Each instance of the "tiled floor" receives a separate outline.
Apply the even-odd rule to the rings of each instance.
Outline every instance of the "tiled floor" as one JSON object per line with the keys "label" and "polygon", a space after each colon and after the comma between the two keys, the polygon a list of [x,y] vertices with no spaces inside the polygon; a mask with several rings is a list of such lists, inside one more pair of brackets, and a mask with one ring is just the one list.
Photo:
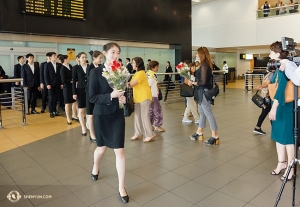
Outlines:
{"label": "tiled floor", "polygon": [[[157,139],[149,144],[141,141],[130,141],[133,131],[133,117],[126,118],[126,139],[125,143],[126,159],[126,188],[131,200],[128,204],[124,204],[120,201],[117,189],[117,175],[115,167],[115,156],[113,150],[108,150],[101,163],[100,176],[97,182],[92,181],[90,176],[95,145],[89,141],[88,137],[82,137],[79,125],[74,124],[70,127],[66,125],[66,121],[63,117],[51,119],[47,115],[28,115],[28,127],[12,126],[0,131],[0,185],[0,206],[35,206],[44,207],[48,206],[61,207],[101,206],[116,207],[120,206],[171,207],[199,206],[204,207],[261,207],[274,206],[282,182],[279,177],[270,175],[277,163],[275,144],[270,138],[270,124],[267,119],[263,125],[263,129],[267,132],[266,136],[255,135],[252,131],[256,123],[260,110],[251,102],[252,92],[245,93],[243,89],[228,88],[225,94],[220,94],[217,98],[213,109],[219,127],[220,141],[220,146],[206,146],[202,141],[190,141],[189,136],[196,131],[196,124],[181,123],[184,103],[162,103],[164,114],[164,126],[167,132],[157,133]],[[292,200],[292,182],[288,182],[286,186],[278,206],[291,206]],[[11,202],[6,198],[10,191],[18,191],[22,198],[16,203]],[[24,198],[24,195],[50,195],[52,198]],[[300,206],[300,198],[299,194],[300,182],[297,181],[296,206]],[[209,126],[204,132],[205,138],[209,138],[210,132]],[[8,151],[7,145],[15,145]],[[28,143],[21,143],[28,138]],[[52,126],[47,129],[46,124]]]}

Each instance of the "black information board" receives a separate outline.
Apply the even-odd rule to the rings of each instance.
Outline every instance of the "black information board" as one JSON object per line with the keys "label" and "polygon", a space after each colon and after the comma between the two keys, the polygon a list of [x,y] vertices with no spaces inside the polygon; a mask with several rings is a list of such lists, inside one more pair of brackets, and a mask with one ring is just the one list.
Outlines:
{"label": "black information board", "polygon": [[21,13],[30,14],[58,17],[67,18],[77,19],[81,20],[85,20],[85,10],[84,6],[85,4],[85,0],[20,0],[20,9]]}

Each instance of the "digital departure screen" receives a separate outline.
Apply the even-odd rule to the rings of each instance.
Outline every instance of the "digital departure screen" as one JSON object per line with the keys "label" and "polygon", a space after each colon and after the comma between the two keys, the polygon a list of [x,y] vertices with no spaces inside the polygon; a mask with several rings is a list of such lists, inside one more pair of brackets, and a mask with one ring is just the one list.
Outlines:
{"label": "digital departure screen", "polygon": [[81,20],[85,20],[85,10],[84,6],[85,4],[85,0],[20,0],[20,9],[21,13],[30,14],[58,17],[67,18],[77,19]]}

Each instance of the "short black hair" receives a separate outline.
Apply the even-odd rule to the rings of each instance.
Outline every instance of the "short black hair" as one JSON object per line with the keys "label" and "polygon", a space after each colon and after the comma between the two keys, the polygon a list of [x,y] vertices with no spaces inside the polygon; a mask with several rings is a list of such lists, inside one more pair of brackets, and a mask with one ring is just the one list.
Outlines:
{"label": "short black hair", "polygon": [[152,60],[150,59],[148,59],[148,62]]}
{"label": "short black hair", "polygon": [[18,56],[17,58],[18,62],[21,58],[25,58],[22,56]]}
{"label": "short black hair", "polygon": [[34,55],[30,53],[26,55],[26,58],[33,57],[34,59]]}
{"label": "short black hair", "polygon": [[126,61],[127,59],[130,63],[130,58],[126,58]]}
{"label": "short black hair", "polygon": [[58,60],[62,55],[63,54],[58,54],[57,56]]}
{"label": "short black hair", "polygon": [[122,59],[120,58],[119,57],[118,61],[122,62]]}

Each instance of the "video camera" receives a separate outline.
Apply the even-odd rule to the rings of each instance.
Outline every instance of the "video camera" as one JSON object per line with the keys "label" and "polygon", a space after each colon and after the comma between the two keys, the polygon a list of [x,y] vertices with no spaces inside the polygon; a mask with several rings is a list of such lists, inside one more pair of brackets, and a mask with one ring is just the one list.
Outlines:
{"label": "video camera", "polygon": [[[282,42],[282,46],[283,50],[288,51],[289,53],[288,59],[293,62],[298,66],[300,65],[300,50],[295,48],[297,45],[293,38],[283,37],[281,38]],[[268,70],[274,70],[279,69],[280,65],[280,61],[278,60],[270,60],[267,65]]]}

